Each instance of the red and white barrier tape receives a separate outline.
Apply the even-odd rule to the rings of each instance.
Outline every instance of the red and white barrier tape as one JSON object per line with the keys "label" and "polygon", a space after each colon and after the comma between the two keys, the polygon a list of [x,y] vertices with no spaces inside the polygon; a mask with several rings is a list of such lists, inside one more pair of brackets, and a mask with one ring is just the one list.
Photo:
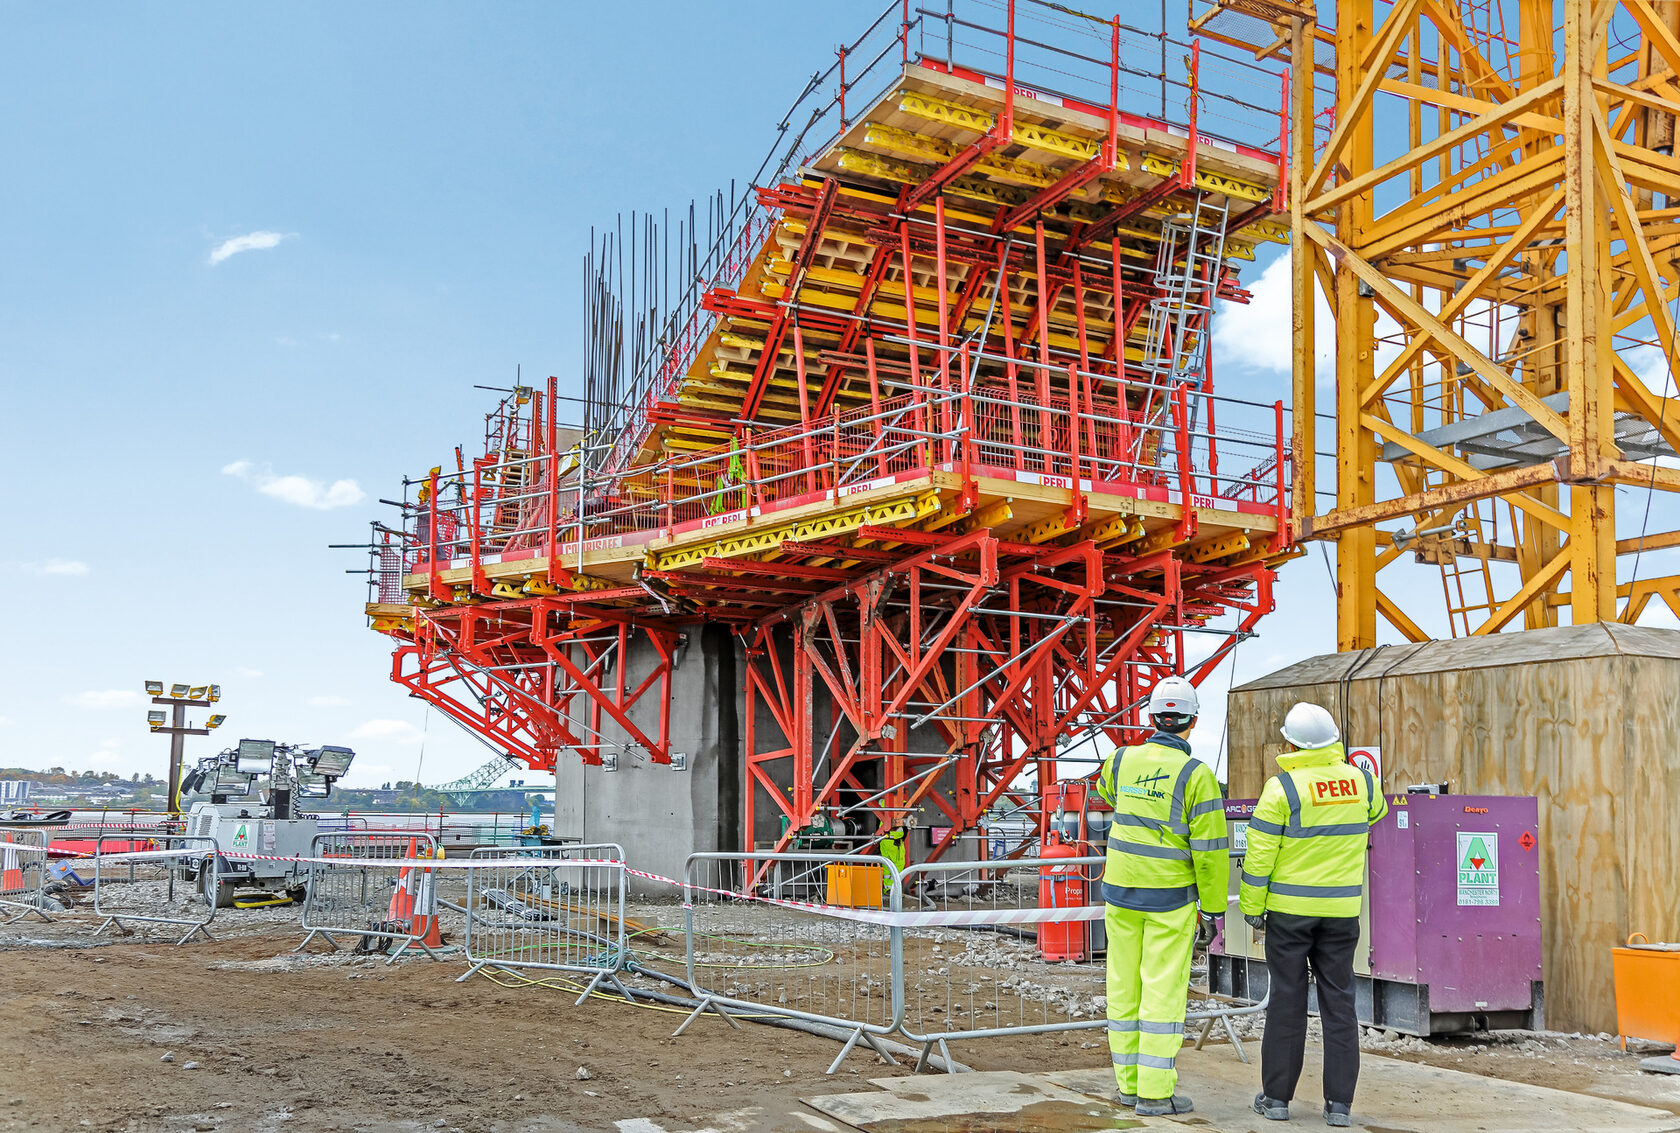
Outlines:
{"label": "red and white barrier tape", "polygon": [[[556,859],[523,857],[460,859],[307,857],[220,851],[219,857],[233,861],[258,861],[360,868],[397,868],[428,871],[539,865],[554,868],[605,867],[620,869],[626,874],[670,887],[813,913],[821,916],[884,927],[955,927],[979,925],[1012,925],[1093,921],[1104,919],[1104,904],[1055,908],[893,911],[816,903],[703,886],[628,867],[622,862],[605,859]],[[205,857],[214,852],[210,847],[186,847],[174,849],[80,856],[84,859],[119,863]],[[17,850],[41,850],[16,843]]]}

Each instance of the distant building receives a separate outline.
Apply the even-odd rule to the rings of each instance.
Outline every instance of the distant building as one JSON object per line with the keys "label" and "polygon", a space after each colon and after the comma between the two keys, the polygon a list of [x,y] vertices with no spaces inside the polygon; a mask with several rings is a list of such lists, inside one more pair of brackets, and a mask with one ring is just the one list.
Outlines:
{"label": "distant building", "polygon": [[24,805],[29,799],[32,790],[39,785],[29,780],[0,780],[0,805]]}

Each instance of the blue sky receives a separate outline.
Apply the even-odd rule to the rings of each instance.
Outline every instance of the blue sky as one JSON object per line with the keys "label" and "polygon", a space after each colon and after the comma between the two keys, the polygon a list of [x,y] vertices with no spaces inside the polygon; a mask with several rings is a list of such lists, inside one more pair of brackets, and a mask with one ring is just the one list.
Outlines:
{"label": "blue sky", "polygon": [[[223,684],[227,741],[242,735],[352,744],[362,754],[355,781],[452,778],[486,759],[485,749],[390,684],[385,640],[363,627],[361,559],[326,544],[358,541],[404,473],[419,473],[477,433],[486,395],[471,386],[553,374],[578,393],[581,265],[590,230],[631,209],[677,207],[755,169],[789,100],[875,12],[876,5],[725,5],[383,4],[8,6],[0,14],[0,263],[0,435],[13,488],[0,565],[10,607],[0,660],[0,763],[161,773],[166,743],[144,731],[143,678]],[[1237,656],[1239,679],[1334,646],[1326,577],[1316,553],[1284,571],[1279,612]],[[1220,387],[1262,401],[1285,395],[1287,378],[1253,342],[1221,353]],[[1226,666],[1214,681],[1200,746],[1216,748]],[[1243,332],[1276,338],[1276,318]]]}

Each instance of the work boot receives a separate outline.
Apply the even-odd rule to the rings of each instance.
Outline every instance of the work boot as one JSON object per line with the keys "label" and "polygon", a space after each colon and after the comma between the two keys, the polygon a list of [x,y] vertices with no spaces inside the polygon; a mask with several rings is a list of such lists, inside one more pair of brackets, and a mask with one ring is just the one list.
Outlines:
{"label": "work boot", "polygon": [[1326,1125],[1334,1127],[1351,1127],[1351,1108],[1347,1103],[1329,1102],[1325,1106],[1323,1115]]}
{"label": "work boot", "polygon": [[1138,1098],[1135,1109],[1137,1116],[1154,1116],[1188,1114],[1194,1110],[1193,1102],[1188,1097],[1176,1094],[1169,1098],[1153,1099]]}
{"label": "work boot", "polygon": [[1121,1092],[1118,1095],[1119,1104],[1125,1107],[1135,1107],[1139,1100],[1137,1094]]}
{"label": "work boot", "polygon": [[1279,1121],[1289,1121],[1288,1102],[1270,1098],[1263,1094],[1256,1094],[1252,1107],[1255,1112],[1268,1120]]}

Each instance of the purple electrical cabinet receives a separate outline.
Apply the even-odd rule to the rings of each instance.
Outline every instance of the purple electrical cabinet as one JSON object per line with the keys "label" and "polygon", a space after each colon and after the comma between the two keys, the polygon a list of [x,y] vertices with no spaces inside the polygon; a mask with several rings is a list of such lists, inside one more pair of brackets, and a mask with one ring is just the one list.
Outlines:
{"label": "purple electrical cabinet", "polygon": [[[1543,1004],[1537,803],[1533,797],[1391,794],[1389,815],[1372,828],[1368,888],[1360,955],[1356,957],[1357,1002],[1361,1022],[1419,1035],[1486,1029],[1543,1027]],[[1217,992],[1246,996],[1263,994],[1267,982],[1262,948],[1241,926],[1210,955],[1210,977]],[[1231,802],[1226,811],[1234,826],[1245,822],[1253,803]],[[1240,870],[1239,838],[1233,840],[1233,876]]]}

